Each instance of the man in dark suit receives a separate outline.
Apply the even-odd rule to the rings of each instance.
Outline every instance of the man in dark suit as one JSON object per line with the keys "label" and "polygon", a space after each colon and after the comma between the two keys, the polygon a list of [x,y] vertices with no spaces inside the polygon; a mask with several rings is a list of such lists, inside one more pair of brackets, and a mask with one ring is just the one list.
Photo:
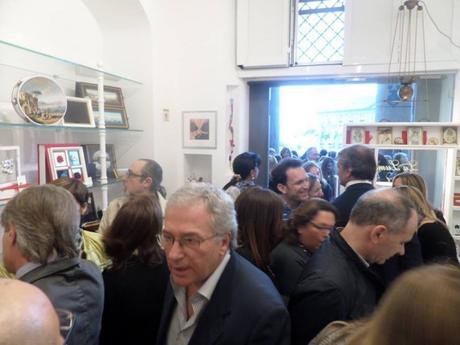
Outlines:
{"label": "man in dark suit", "polygon": [[279,294],[269,278],[259,270],[232,250],[234,243],[237,227],[233,201],[225,192],[208,184],[194,183],[181,188],[171,196],[167,203],[164,228],[161,238],[171,276],[170,284],[167,289],[157,344],[162,345],[195,345],[290,344],[290,323],[288,313]]}
{"label": "man in dark suit", "polygon": [[363,145],[352,145],[339,152],[337,165],[340,184],[345,187],[345,191],[334,200],[333,205],[338,209],[338,216],[336,222],[336,227],[344,227],[348,222],[351,210],[360,196],[374,188],[372,184],[376,171],[376,163],[373,150]]}
{"label": "man in dark suit", "polygon": [[364,194],[357,202],[351,213],[350,220],[342,232],[334,231],[329,242],[323,243],[322,247],[315,253],[308,263],[298,286],[291,298],[289,306],[292,322],[292,345],[306,344],[330,322],[336,320],[355,320],[369,315],[373,310],[384,288],[383,282],[368,266],[373,263],[382,264],[388,259],[396,254],[403,255],[405,250],[405,243],[409,242],[417,229],[418,221],[415,206],[403,195],[392,189],[381,189]]}

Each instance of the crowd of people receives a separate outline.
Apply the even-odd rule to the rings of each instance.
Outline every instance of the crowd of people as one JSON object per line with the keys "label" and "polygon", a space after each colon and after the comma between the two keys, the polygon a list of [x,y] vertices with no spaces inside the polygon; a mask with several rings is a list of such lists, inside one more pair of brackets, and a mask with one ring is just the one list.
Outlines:
{"label": "crowd of people", "polygon": [[[103,216],[97,233],[80,229],[88,201],[88,190],[81,181],[63,177],[47,185],[33,186],[17,194],[2,211],[4,277],[0,282],[0,291],[3,295],[0,311],[0,344],[92,344],[223,345],[262,344],[310,345],[343,344],[408,344],[452,344],[459,338],[460,271],[455,244],[441,212],[429,203],[423,177],[406,171],[393,177],[393,187],[375,189],[373,183],[377,168],[373,151],[364,145],[351,145],[336,153],[309,148],[301,157],[287,149],[281,150],[279,157],[271,150],[268,159],[270,174],[269,188],[257,187],[256,182],[262,160],[256,152],[243,152],[233,162],[234,177],[222,188],[205,183],[187,183],[169,196],[161,185],[163,172],[159,164],[151,159],[139,159],[132,163],[124,179],[126,194],[112,201]],[[339,182],[345,189],[337,195]]]}

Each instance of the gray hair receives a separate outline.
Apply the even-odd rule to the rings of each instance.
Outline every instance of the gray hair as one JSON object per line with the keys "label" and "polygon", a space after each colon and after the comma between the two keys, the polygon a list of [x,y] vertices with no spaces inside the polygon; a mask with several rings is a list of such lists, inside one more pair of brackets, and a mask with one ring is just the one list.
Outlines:
{"label": "gray hair", "polygon": [[72,194],[63,188],[51,185],[43,185],[29,188],[21,192],[8,202],[1,216],[1,222],[6,231],[9,231],[11,225],[15,225],[17,236],[17,247],[28,261],[45,265],[50,255],[54,253],[61,257],[74,257],[78,256],[77,244],[80,231],[79,227],[80,219],[79,206]]}
{"label": "gray hair", "polygon": [[193,182],[185,185],[172,194],[168,200],[166,207],[166,211],[171,208],[192,206],[195,203],[200,201],[204,203],[210,215],[211,221],[211,226],[217,235],[225,235],[229,233],[231,236],[231,240],[230,247],[233,248],[236,246],[236,239],[237,227],[236,214],[232,198],[224,191],[208,183],[199,183]]}
{"label": "gray hair", "polygon": [[366,193],[359,198],[352,210],[350,216],[350,221],[357,225],[385,225],[390,231],[397,232],[402,231],[411,217],[417,210],[413,202],[403,195],[392,188],[381,188],[383,189],[373,190]]}

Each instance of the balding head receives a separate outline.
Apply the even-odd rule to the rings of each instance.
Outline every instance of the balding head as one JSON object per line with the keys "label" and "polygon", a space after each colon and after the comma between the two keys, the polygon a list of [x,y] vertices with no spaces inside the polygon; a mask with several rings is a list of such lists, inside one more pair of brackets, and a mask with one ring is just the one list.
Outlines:
{"label": "balding head", "polygon": [[351,212],[349,221],[344,229],[341,233],[347,243],[369,263],[377,263],[381,264],[394,255],[404,255],[405,249],[405,244],[411,240],[417,228],[417,215],[414,204],[403,195],[390,188],[388,189],[381,189],[368,192],[359,198]]}
{"label": "balding head", "polygon": [[43,292],[34,286],[17,280],[9,279],[0,279],[0,345],[62,345],[63,343],[59,330],[59,321],[55,311],[51,303]]}

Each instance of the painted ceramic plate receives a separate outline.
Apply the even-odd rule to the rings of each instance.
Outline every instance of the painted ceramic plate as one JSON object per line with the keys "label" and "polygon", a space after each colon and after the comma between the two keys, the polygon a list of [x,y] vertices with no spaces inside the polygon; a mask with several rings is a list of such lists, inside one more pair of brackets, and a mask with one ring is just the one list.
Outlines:
{"label": "painted ceramic plate", "polygon": [[457,134],[455,129],[453,128],[445,128],[443,132],[443,143],[448,144],[455,144],[457,141]]}
{"label": "painted ceramic plate", "polygon": [[63,118],[66,112],[67,106],[67,100],[62,89],[55,80],[44,76],[34,76],[18,81],[13,89],[12,96],[12,103],[17,113],[24,119],[39,125],[51,125],[59,123]]}

